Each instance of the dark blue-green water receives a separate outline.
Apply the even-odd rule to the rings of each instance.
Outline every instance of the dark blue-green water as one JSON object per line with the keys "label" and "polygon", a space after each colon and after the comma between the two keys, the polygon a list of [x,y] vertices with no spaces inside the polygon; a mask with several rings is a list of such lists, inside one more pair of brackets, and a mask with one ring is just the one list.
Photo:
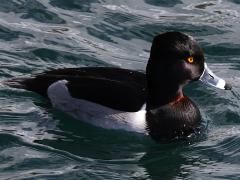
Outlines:
{"label": "dark blue-green water", "polygon": [[25,76],[51,69],[67,67],[102,66],[115,66],[137,70],[144,71],[149,54],[152,38],[159,33],[172,30],[185,32],[195,37],[204,49],[209,67],[217,74],[233,84],[233,91],[224,91],[211,88],[197,82],[186,87],[186,94],[192,98],[199,107],[207,130],[203,134],[185,141],[157,144],[148,137],[121,131],[106,130],[82,123],[53,108],[46,99],[35,93],[0,85],[0,179],[94,179],[220,179],[240,179],[240,50],[240,0],[216,0],[208,1],[194,0],[125,0],[119,1],[101,0],[0,0],[0,81],[13,77]]}

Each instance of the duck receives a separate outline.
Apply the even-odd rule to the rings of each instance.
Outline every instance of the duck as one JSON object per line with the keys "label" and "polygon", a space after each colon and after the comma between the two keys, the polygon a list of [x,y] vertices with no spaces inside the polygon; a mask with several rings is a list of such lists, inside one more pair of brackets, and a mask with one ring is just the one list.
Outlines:
{"label": "duck", "polygon": [[49,99],[53,107],[62,111],[81,121],[103,128],[108,129],[122,130],[146,134],[156,141],[177,139],[189,137],[193,133],[199,132],[199,128],[202,120],[200,112],[196,104],[188,97],[183,93],[183,87],[192,82],[199,80],[214,87],[226,90],[231,89],[231,85],[221,78],[215,75],[208,67],[206,63],[203,50],[195,39],[191,36],[185,33],[175,31],[162,33],[154,37],[150,51],[150,55],[145,72],[141,72],[129,69],[125,69],[114,67],[86,67],[57,69],[48,71],[28,77],[23,77],[10,79],[5,82],[9,87],[20,88],[35,92]]}

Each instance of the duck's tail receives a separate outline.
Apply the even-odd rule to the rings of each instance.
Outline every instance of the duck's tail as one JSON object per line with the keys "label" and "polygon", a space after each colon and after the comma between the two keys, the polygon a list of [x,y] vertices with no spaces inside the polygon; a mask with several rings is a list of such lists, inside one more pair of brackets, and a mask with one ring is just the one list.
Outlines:
{"label": "duck's tail", "polygon": [[57,80],[53,79],[49,79],[48,77],[44,77],[40,76],[38,78],[34,77],[19,77],[13,78],[6,80],[3,82],[1,83],[3,84],[10,87],[14,88],[23,89],[30,91],[33,91],[44,96],[47,96],[47,90],[50,85],[51,84],[55,81]]}
{"label": "duck's tail", "polygon": [[26,82],[30,80],[31,79],[33,78],[29,77],[16,77],[18,78],[13,78],[3,81],[2,84],[6,85],[13,88],[23,89],[27,89]]}

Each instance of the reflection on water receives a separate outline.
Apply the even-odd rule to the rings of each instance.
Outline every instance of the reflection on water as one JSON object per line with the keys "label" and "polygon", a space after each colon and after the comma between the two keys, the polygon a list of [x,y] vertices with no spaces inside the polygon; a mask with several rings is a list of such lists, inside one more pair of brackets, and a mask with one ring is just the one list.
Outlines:
{"label": "reflection on water", "polygon": [[235,0],[223,1],[215,0],[211,1],[169,0],[126,0],[122,1],[98,0],[83,1],[79,0],[51,0],[47,1],[33,0],[2,0],[0,6],[0,73],[1,81],[11,77],[26,76],[49,69],[68,67],[99,66],[114,66],[144,71],[149,54],[152,39],[156,34],[167,31],[182,31],[195,37],[200,43],[203,48],[210,67],[215,73],[229,81],[233,86],[233,90],[228,92],[217,90],[194,83],[185,88],[185,93],[195,101],[201,111],[204,123],[208,124],[206,132],[197,137],[193,137],[186,141],[157,144],[148,137],[138,134],[107,130],[94,127],[76,120],[52,108],[49,102],[44,98],[34,93],[18,89],[13,89],[0,84],[0,173],[0,179],[130,179],[239,179],[240,175],[239,170],[240,118],[239,72],[240,68],[239,57],[239,14],[240,10],[239,1]]}

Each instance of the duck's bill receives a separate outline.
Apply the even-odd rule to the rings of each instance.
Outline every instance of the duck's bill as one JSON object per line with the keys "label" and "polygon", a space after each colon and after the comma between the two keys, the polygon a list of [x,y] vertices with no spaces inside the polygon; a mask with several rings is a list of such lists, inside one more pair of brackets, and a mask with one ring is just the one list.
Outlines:
{"label": "duck's bill", "polygon": [[203,82],[204,83],[217,88],[225,90],[231,90],[231,85],[227,83],[226,82],[226,81],[221,78],[220,78],[213,73],[208,67],[206,63],[204,63],[204,69],[205,67],[204,71],[199,80]]}

